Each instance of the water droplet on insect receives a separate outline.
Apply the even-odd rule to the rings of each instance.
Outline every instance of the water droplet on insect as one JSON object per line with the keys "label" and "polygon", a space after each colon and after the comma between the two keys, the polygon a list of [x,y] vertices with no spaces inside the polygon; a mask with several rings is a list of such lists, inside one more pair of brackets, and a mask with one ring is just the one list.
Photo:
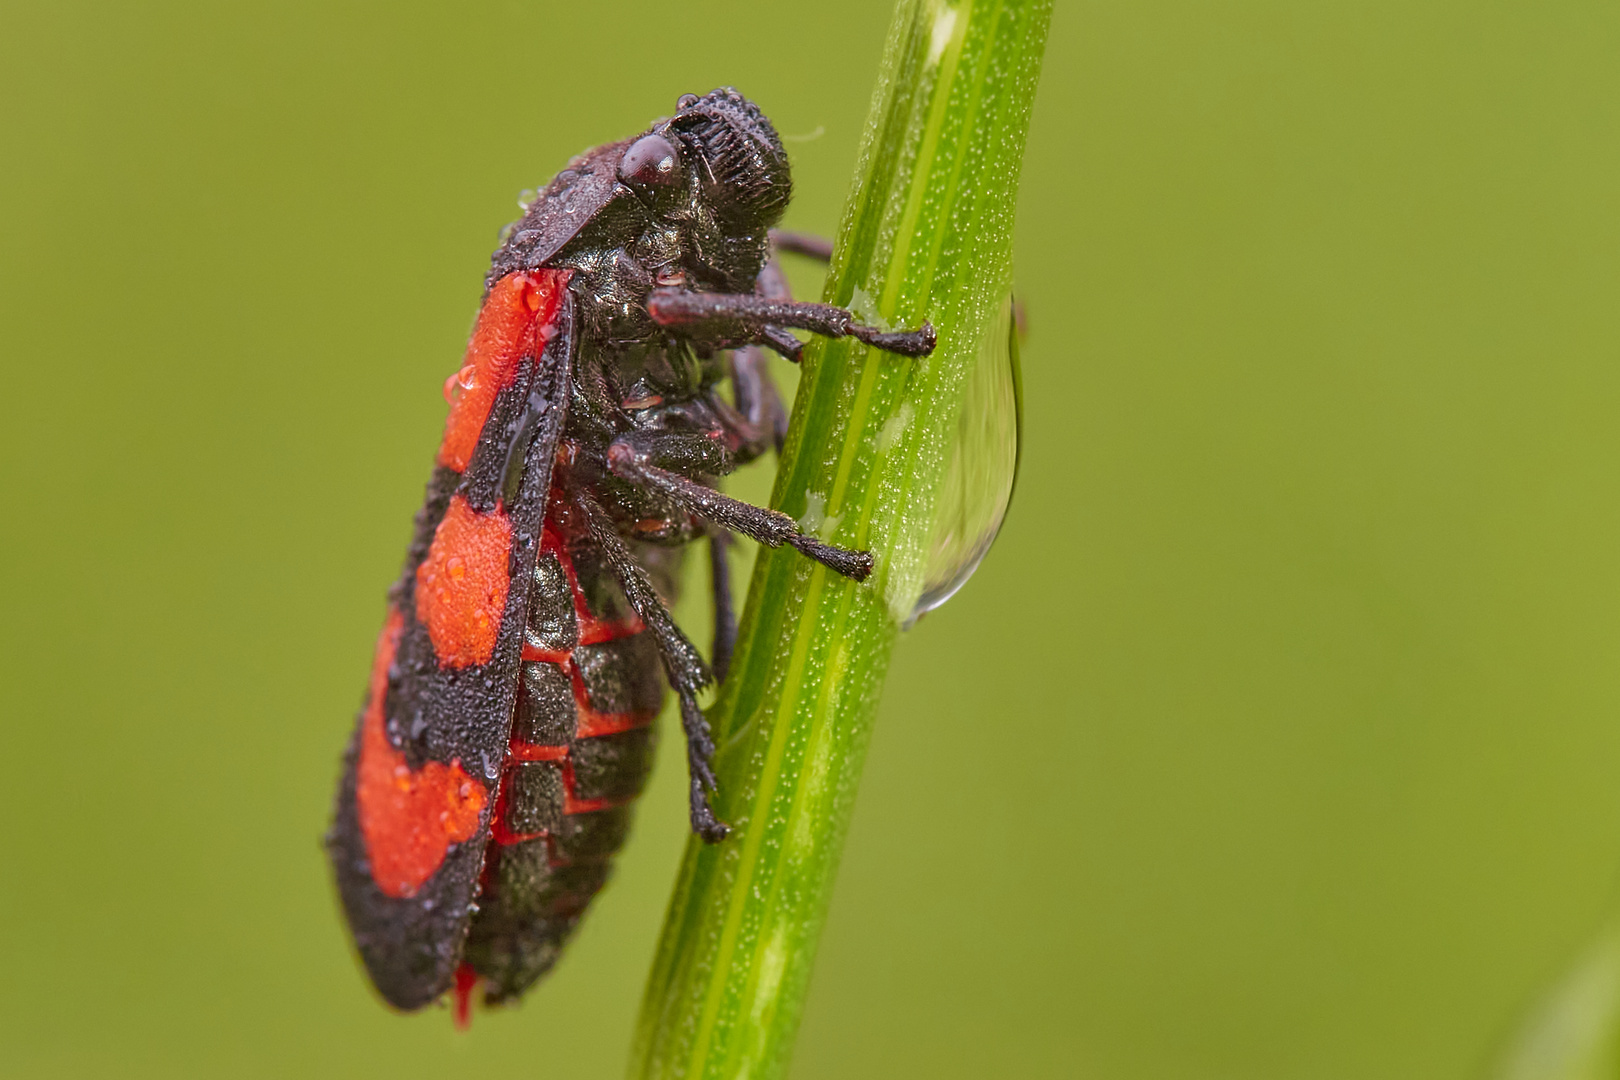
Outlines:
{"label": "water droplet on insect", "polygon": [[539,193],[536,189],[524,189],[519,195],[517,200],[520,210],[525,213],[538,197]]}
{"label": "water droplet on insect", "polygon": [[465,563],[462,557],[458,555],[452,555],[446,561],[446,571],[452,579],[458,580],[464,577],[466,572]]}
{"label": "water droplet on insect", "polygon": [[454,404],[457,390],[470,390],[475,384],[475,366],[470,364],[463,367],[448,377],[443,384],[443,395],[448,404]]}
{"label": "water droplet on insect", "polygon": [[1012,498],[1020,458],[1022,405],[1018,331],[1011,296],[1005,301],[971,371],[926,553],[922,592],[903,626],[908,629],[923,615],[948,601],[971,577],[996,539]]}

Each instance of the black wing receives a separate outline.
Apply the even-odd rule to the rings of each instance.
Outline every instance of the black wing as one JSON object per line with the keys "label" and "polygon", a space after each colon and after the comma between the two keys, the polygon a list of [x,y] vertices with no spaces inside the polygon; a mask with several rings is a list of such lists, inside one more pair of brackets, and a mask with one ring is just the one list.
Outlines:
{"label": "black wing", "polygon": [[327,847],[356,946],[377,988],[389,1003],[406,1010],[428,1004],[450,987],[466,938],[509,738],[523,633],[559,435],[563,426],[577,346],[574,303],[565,270],[508,275],[487,295],[468,360],[479,361],[478,349],[505,351],[489,373],[471,363],[472,380],[485,379],[484,391],[468,385],[463,397],[484,392],[475,443],[454,446],[458,425],[469,426],[468,409],[453,412],[400,579],[390,594],[389,619],[379,644],[368,699],[348,749]]}
{"label": "black wing", "polygon": [[492,258],[492,265],[486,280],[486,291],[511,272],[541,268],[591,224],[613,229],[617,224],[618,211],[645,218],[645,212],[631,191],[617,180],[617,167],[631,139],[600,146],[573,159],[529,205],[524,217],[512,226],[510,236]]}

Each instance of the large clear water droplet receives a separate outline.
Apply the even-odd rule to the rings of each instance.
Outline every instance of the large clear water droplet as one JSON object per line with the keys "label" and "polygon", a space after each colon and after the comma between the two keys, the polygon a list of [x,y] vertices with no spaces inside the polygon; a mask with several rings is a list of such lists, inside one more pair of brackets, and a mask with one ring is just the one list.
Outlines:
{"label": "large clear water droplet", "polygon": [[1004,302],[971,371],[926,553],[922,591],[903,627],[909,629],[920,617],[948,601],[971,577],[994,542],[1011,502],[1020,459],[1022,406],[1019,355],[1020,328],[1011,296]]}

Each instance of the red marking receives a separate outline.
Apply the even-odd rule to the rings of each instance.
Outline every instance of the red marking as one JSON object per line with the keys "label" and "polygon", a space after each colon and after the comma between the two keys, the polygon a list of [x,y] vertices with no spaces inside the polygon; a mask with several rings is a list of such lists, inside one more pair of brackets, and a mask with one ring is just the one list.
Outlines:
{"label": "red marking", "polygon": [[582,738],[597,737],[614,734],[629,730],[650,726],[656,717],[655,713],[632,712],[618,713],[606,713],[598,712],[585,706],[581,708],[577,728],[577,737]]}
{"label": "red marking", "polygon": [[491,840],[499,846],[507,846],[545,837],[549,835],[543,830],[530,833],[513,833],[502,823],[492,828]]}
{"label": "red marking", "polygon": [[509,586],[508,563],[512,530],[509,519],[499,506],[488,514],[477,514],[461,495],[455,495],[437,529],[427,556],[416,572],[416,616],[428,629],[440,665],[454,669],[487,663],[492,657],[505,608]]}
{"label": "red marking", "polygon": [[[583,614],[577,613],[580,623],[580,645],[592,645],[622,639],[642,632],[645,628],[640,618],[633,614],[623,619],[615,620],[599,620],[585,611]],[[582,595],[578,602],[583,605]]]}
{"label": "red marking", "polygon": [[635,797],[614,799],[614,798],[580,799],[575,796],[575,777],[572,761],[566,761],[563,767],[564,795],[564,814],[571,815],[593,812],[614,808],[633,802]]}
{"label": "red marking", "polygon": [[520,761],[561,761],[567,759],[569,747],[565,746],[548,746],[528,743],[513,739],[510,743],[510,751],[513,759]]}
{"label": "red marking", "polygon": [[557,664],[567,670],[570,676],[576,708],[579,737],[590,737],[614,733],[650,724],[656,714],[636,712],[614,713],[599,712],[591,704],[580,673],[572,658],[572,652],[558,652],[525,646],[521,656],[524,661],[539,661]]}
{"label": "red marking", "polygon": [[456,969],[454,987],[454,1005],[453,1014],[455,1027],[459,1031],[466,1031],[470,1029],[473,992],[480,978],[470,965],[464,962]]}
{"label": "red marking", "polygon": [[570,794],[565,793],[565,800],[564,813],[570,815],[594,812],[614,808],[632,801],[634,799],[616,799],[604,798],[585,800],[576,799]]}
{"label": "red marking", "polygon": [[462,366],[446,387],[459,386],[461,392],[454,397],[438,457],[439,463],[460,472],[466,469],[498,393],[514,381],[523,360],[535,358],[555,331],[554,320],[570,271],[541,270],[509,274],[494,285],[480,310]]}
{"label": "red marking", "polygon": [[620,713],[599,712],[591,704],[581,674],[576,665],[570,662],[569,669],[577,715],[576,738],[585,738],[612,734],[651,724],[656,717],[655,713],[628,712]]}
{"label": "red marking", "polygon": [[590,609],[583,591],[567,545],[555,529],[549,513],[542,537],[542,551],[555,554],[563,567],[571,592],[579,633],[579,645],[594,645],[634,635],[644,630],[644,624],[633,612],[621,619],[607,620],[599,618]]}
{"label": "red marking", "polygon": [[403,614],[391,609],[376,648],[362,730],[356,785],[357,814],[374,881],[384,894],[396,898],[410,898],[438,870],[451,843],[465,842],[475,835],[488,796],[484,785],[463,770],[459,762],[428,762],[419,770],[411,771],[402,752],[390,744],[385,729],[384,709],[388,675],[404,625]]}
{"label": "red marking", "polygon": [[[506,846],[543,837],[548,834],[543,830],[527,833],[513,833],[507,825],[510,786],[513,774],[511,762],[509,761],[501,780],[491,824],[491,841],[500,846]],[[485,872],[492,865],[490,860],[486,859]]]}

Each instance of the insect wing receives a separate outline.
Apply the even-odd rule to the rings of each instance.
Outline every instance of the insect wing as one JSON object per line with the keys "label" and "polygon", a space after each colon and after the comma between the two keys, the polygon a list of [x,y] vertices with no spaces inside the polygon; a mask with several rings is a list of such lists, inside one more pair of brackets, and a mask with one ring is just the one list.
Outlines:
{"label": "insect wing", "polygon": [[527,207],[523,218],[509,226],[500,250],[496,251],[486,282],[487,290],[513,272],[541,267],[593,223],[614,224],[610,204],[618,203],[637,218],[645,215],[631,192],[617,181],[617,166],[631,139],[594,148],[571,161]]}
{"label": "insect wing", "polygon": [[509,736],[524,628],[557,442],[565,416],[576,344],[574,304],[565,270],[510,273],[491,286],[479,315],[427,494],[374,657],[366,700],[347,752],[328,849],[357,950],[381,995],[394,1006],[410,1010],[431,1002],[450,987],[467,934]]}

